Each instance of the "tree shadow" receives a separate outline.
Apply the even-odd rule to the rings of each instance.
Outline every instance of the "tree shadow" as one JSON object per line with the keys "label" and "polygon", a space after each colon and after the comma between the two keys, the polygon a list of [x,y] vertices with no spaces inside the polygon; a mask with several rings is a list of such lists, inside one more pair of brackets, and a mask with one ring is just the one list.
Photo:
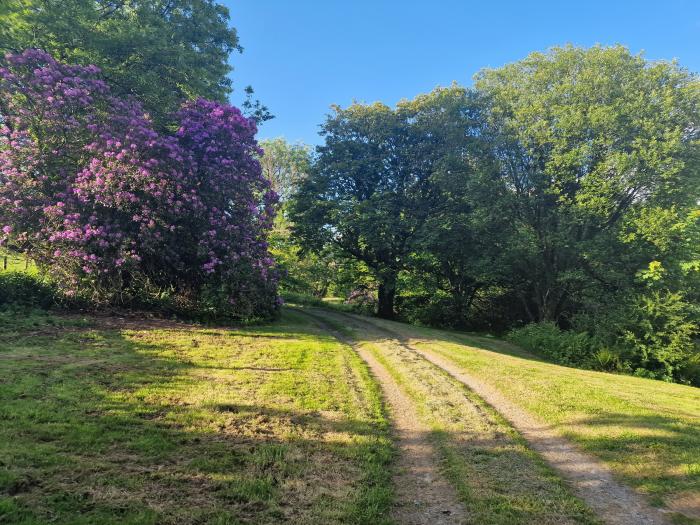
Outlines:
{"label": "tree shadow", "polygon": [[[636,390],[634,384],[622,383],[618,390],[612,389],[610,407],[621,403],[620,412],[601,410],[602,402],[581,403],[577,406],[567,406],[568,399],[562,400],[561,409],[589,413],[584,417],[544,426],[561,433],[582,446],[585,450],[614,465],[617,473],[624,481],[650,495],[653,504],[660,505],[679,494],[694,494],[695,505],[700,505],[700,414],[690,409],[695,388],[678,385],[669,385],[659,382],[643,381]],[[438,331],[417,329],[411,326],[334,311],[306,310],[309,314],[327,322],[329,318],[341,328],[354,327],[361,341],[376,343],[390,341],[412,351],[417,340],[464,345],[509,356],[522,361],[524,366],[527,361],[546,363],[555,374],[555,368],[571,368],[553,364],[522,351],[509,344],[459,333],[453,335]],[[596,386],[600,380],[635,382],[633,378],[591,371],[581,371],[581,380],[578,391],[574,386],[569,395],[579,398],[588,394],[593,398],[601,395]],[[649,397],[656,394],[672,396],[656,406]],[[688,409],[684,410],[681,404],[672,408],[673,396],[681,396]],[[688,389],[687,395],[677,391],[665,392],[666,386]],[[663,406],[671,407],[667,413],[660,411]],[[589,383],[590,377],[596,377],[598,381]],[[554,397],[550,400],[556,404],[560,400]],[[700,515],[699,508],[690,514]],[[700,402],[700,390],[695,396]]]}
{"label": "tree shadow", "polygon": [[[376,421],[335,410],[302,410],[292,403],[272,404],[260,399],[188,399],[183,393],[203,379],[192,373],[199,369],[222,369],[234,378],[238,372],[263,372],[256,380],[263,382],[267,372],[296,374],[294,367],[217,367],[182,359],[147,338],[135,337],[142,328],[128,326],[75,329],[29,336],[0,348],[0,420],[0,521],[11,523],[312,523],[382,523],[388,521],[393,455],[386,428]],[[452,432],[432,432],[415,438],[431,440],[440,452],[442,468],[467,506],[471,523],[538,523],[556,517],[557,522],[586,522],[591,515],[571,499],[558,478],[545,470],[530,452],[506,448],[501,440],[466,439]],[[217,336],[192,326],[158,328],[165,336],[192,331],[199,335]],[[317,337],[319,332],[311,327],[276,337]]]}
{"label": "tree shadow", "polygon": [[[314,521],[332,523],[367,514],[371,515],[387,505],[388,495],[380,493],[388,474],[379,472],[367,481],[366,467],[389,464],[392,448],[380,423],[334,411],[331,415],[318,411],[266,406],[263,401],[208,402],[204,399],[189,400],[185,393],[201,379],[191,373],[204,367],[163,351],[162,345],[136,338],[132,332],[146,329],[145,325],[125,325],[81,328],[29,335],[20,341],[5,342],[0,363],[0,518],[3,523],[269,523]],[[285,372],[293,368],[242,367],[222,368],[234,375],[238,372]],[[167,327],[156,325],[161,332],[190,331],[192,327]],[[299,332],[300,336],[312,336],[313,332]],[[294,334],[276,336],[294,338]]]}

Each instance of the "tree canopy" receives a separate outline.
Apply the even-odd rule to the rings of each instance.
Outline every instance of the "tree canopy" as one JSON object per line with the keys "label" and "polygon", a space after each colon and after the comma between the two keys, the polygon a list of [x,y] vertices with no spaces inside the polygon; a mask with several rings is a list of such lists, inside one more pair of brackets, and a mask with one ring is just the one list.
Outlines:
{"label": "tree canopy", "polygon": [[497,70],[482,71],[477,77],[476,88],[488,101],[484,127],[498,165],[503,188],[509,190],[498,204],[511,217],[520,241],[511,272],[529,319],[559,321],[573,311],[587,289],[598,284],[611,291],[621,287],[620,281],[638,269],[628,266],[642,263],[620,255],[626,251],[620,229],[642,210],[695,206],[698,197],[697,154],[698,110],[697,81],[673,63],[650,63],[621,47],[584,49],[568,47],[531,55],[524,60]]}
{"label": "tree canopy", "polygon": [[365,264],[377,282],[380,316],[476,329],[507,330],[529,322],[542,323],[524,333],[522,341],[555,348],[551,353],[564,363],[588,366],[611,366],[664,379],[688,377],[689,363],[700,361],[697,345],[700,296],[698,263],[700,182],[700,90],[697,77],[673,62],[649,61],[621,46],[584,48],[568,46],[533,54],[516,63],[478,73],[473,89],[441,88],[391,107],[378,103],[337,107],[321,128],[324,139],[308,178],[300,184],[290,206],[293,229],[302,247],[321,253],[333,245],[336,256]]}
{"label": "tree canopy", "polygon": [[83,0],[8,0],[0,9],[3,22],[0,32],[0,51],[17,53],[29,48],[42,49],[63,62],[99,66],[105,78],[119,95],[135,95],[157,122],[161,123],[179,108],[182,101],[199,97],[225,102],[232,88],[228,60],[230,53],[241,50],[236,30],[229,25],[229,10],[214,0],[97,0],[87,2]]}
{"label": "tree canopy", "polygon": [[[441,202],[440,196],[449,179],[457,175],[449,169],[455,159],[465,159],[469,140],[464,132],[470,121],[468,94],[463,88],[453,86],[398,104],[395,110],[379,103],[370,105],[355,104],[346,109],[334,108],[335,112],[323,125],[324,145],[318,148],[318,157],[309,178],[300,185],[290,216],[294,224],[294,231],[308,248],[317,249],[330,242],[347,255],[363,262],[373,272],[379,283],[379,314],[386,317],[393,317],[398,273],[406,268],[411,253],[429,219],[438,212]],[[460,164],[456,169],[465,170],[467,164]]]}

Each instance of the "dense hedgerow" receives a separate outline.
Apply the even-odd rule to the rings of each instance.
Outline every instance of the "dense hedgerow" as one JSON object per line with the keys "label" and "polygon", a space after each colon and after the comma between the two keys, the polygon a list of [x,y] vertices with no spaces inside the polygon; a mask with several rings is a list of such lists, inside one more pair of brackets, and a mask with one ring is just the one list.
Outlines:
{"label": "dense hedgerow", "polygon": [[46,309],[55,305],[55,290],[51,283],[37,275],[16,271],[8,271],[0,273],[0,309],[8,307],[18,306],[37,307]]}
{"label": "dense hedgerow", "polygon": [[0,110],[3,120],[0,130],[0,241],[25,253],[49,272],[63,295],[84,297],[95,303],[127,304],[165,296],[189,309],[197,309],[216,315],[243,319],[273,315],[279,304],[276,289],[277,277],[266,239],[274,217],[275,195],[260,170],[255,122],[245,117],[236,107],[202,99],[186,102],[174,117],[176,126],[170,134],[158,133],[138,101],[114,96],[97,67],[62,64],[41,50],[30,50],[6,57],[0,72]]}

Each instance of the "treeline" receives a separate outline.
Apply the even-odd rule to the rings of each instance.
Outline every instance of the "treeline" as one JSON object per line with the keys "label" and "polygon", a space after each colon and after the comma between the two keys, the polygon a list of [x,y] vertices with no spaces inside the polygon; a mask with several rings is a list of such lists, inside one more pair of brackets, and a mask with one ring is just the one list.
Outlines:
{"label": "treeline", "polygon": [[323,145],[307,157],[308,175],[296,180],[285,206],[286,227],[280,226],[276,247],[289,274],[285,286],[293,292],[333,293],[370,304],[376,299],[376,314],[432,325],[510,333],[521,344],[566,364],[623,371],[666,380],[700,383],[700,362],[697,343],[700,296],[699,161],[700,86],[696,77],[673,62],[650,62],[622,47],[577,48],[569,46],[531,55],[517,63],[479,73],[471,90],[455,85],[401,102],[394,108],[378,103],[336,107],[322,126]]}

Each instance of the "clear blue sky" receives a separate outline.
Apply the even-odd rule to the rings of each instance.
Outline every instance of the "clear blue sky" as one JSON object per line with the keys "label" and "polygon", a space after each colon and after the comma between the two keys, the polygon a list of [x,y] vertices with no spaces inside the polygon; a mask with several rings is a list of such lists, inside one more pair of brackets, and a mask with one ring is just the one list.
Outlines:
{"label": "clear blue sky", "polygon": [[678,59],[681,65],[693,71],[700,72],[700,0],[572,0],[548,1],[522,0],[502,1],[435,0],[429,1],[397,0],[221,0],[230,8],[233,25],[237,28],[244,53],[232,55],[233,78],[236,89],[231,101],[240,104],[243,86],[252,84],[259,99],[277,116],[260,128],[259,138],[283,136],[289,140],[319,144],[318,128],[331,104],[348,105],[354,100],[365,102],[381,101],[393,105],[398,101],[455,81],[469,86],[473,74],[483,67],[497,67],[524,57],[530,52],[568,43],[589,46],[597,43],[626,45],[634,52],[644,51],[649,59]]}

